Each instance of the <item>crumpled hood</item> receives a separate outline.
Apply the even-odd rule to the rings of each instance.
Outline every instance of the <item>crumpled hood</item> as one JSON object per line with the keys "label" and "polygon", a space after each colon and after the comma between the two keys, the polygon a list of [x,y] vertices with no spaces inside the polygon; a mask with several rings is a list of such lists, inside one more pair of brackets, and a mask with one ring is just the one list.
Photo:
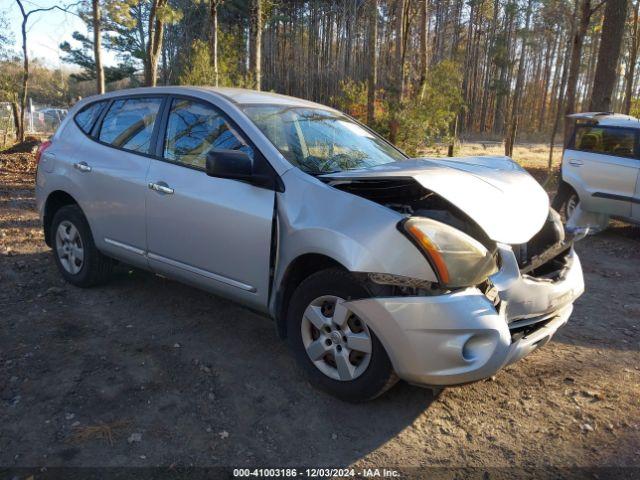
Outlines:
{"label": "crumpled hood", "polygon": [[433,158],[422,158],[386,164],[377,167],[339,172],[325,175],[323,177],[339,180],[358,179],[362,180],[395,177],[412,177],[425,188],[441,196],[463,211],[477,223],[492,240],[509,244],[518,244],[525,243],[542,228],[549,211],[549,199],[545,191],[531,175],[508,157],[476,156],[472,157],[439,159]]}

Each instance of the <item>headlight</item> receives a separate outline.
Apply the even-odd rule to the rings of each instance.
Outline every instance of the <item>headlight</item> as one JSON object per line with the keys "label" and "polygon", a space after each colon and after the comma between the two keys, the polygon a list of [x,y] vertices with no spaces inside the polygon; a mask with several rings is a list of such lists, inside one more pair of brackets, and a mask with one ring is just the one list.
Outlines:
{"label": "headlight", "polygon": [[420,249],[425,255],[435,271],[442,286],[451,287],[463,287],[476,285],[483,282],[490,275],[497,271],[497,266],[493,256],[484,245],[468,235],[450,226],[431,219],[419,217],[413,217],[401,223],[401,228]]}

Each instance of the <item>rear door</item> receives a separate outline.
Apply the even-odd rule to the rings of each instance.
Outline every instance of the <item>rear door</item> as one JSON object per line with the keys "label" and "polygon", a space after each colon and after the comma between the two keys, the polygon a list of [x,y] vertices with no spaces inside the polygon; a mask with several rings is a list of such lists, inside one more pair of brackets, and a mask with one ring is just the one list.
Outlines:
{"label": "rear door", "polygon": [[160,159],[152,160],[147,179],[146,205],[148,256],[150,265],[154,270],[220,293],[258,308],[265,308],[267,304],[270,273],[271,240],[274,211],[275,191],[240,181],[210,177],[205,173],[206,155],[211,148],[246,151],[255,163],[266,161],[235,125],[216,107],[202,100],[174,96],[166,113],[157,154]]}
{"label": "rear door", "polygon": [[158,125],[156,121],[165,97],[161,96],[138,96],[113,99],[94,128],[90,148],[77,157],[75,168],[76,174],[82,176],[82,181],[87,189],[87,203],[83,206],[90,221],[97,246],[105,252],[134,264],[146,266],[146,237],[145,214],[146,177],[150,162],[150,152]]}
{"label": "rear door", "polygon": [[584,210],[617,216],[630,217],[633,200],[636,194],[636,185],[640,166],[637,158],[637,132],[632,129],[594,125],[577,125],[573,145],[565,151],[563,166],[563,177],[578,190]]}

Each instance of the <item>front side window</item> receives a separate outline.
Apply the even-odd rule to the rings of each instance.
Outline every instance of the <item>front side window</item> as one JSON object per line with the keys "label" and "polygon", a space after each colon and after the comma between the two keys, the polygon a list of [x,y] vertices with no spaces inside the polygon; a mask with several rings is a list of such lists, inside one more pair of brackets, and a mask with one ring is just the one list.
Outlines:
{"label": "front side window", "polygon": [[167,125],[164,147],[164,158],[173,162],[182,163],[190,166],[205,169],[207,155],[212,149],[245,151],[253,159],[253,154],[251,149],[237,132],[213,106],[197,101],[181,99],[173,99]]}
{"label": "front side window", "polygon": [[104,109],[107,103],[106,101],[99,102],[93,103],[82,108],[75,116],[75,121],[78,126],[84,133],[89,134],[95,122],[98,118]]}
{"label": "front side window", "polygon": [[594,153],[626,157],[634,157],[636,137],[635,131],[631,129],[618,128],[594,126],[578,126],[576,130],[575,143],[575,149],[580,151]]}
{"label": "front side window", "polygon": [[319,174],[354,169],[373,167],[393,162],[405,160],[407,157],[380,137],[343,115],[322,109],[290,107],[275,105],[246,105],[243,110],[287,160],[294,165],[311,174]]}
{"label": "front side window", "polygon": [[150,145],[154,124],[162,102],[162,98],[130,98],[115,101],[105,116],[100,131],[99,140],[116,147],[136,152],[145,153],[149,152]]}

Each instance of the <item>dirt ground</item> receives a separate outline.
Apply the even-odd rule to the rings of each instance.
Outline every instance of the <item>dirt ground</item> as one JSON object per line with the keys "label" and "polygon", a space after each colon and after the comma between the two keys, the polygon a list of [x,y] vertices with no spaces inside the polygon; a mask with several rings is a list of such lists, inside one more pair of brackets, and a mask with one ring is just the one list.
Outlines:
{"label": "dirt ground", "polygon": [[571,320],[548,345],[489,380],[438,393],[401,383],[378,400],[362,405],[346,404],[317,391],[305,382],[269,320],[215,296],[142,271],[121,269],[108,286],[83,291],[64,283],[56,270],[50,250],[45,246],[35,208],[33,167],[25,167],[26,155],[0,156],[0,466],[239,466],[478,467],[480,472],[496,467],[520,467],[535,474],[540,467],[640,467],[640,229],[618,224],[599,235],[583,240],[577,247],[586,277],[586,292],[577,302]]}

